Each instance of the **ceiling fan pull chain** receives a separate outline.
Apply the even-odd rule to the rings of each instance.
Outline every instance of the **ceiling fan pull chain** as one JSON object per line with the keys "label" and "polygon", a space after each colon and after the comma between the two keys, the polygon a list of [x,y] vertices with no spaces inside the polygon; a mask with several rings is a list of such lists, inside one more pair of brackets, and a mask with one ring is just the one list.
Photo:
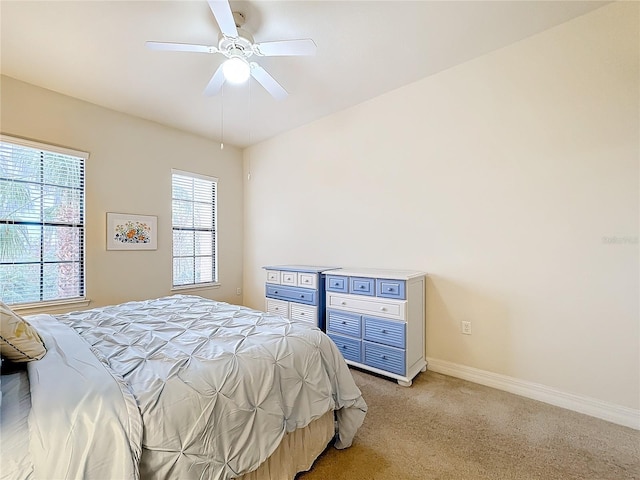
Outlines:
{"label": "ceiling fan pull chain", "polygon": [[221,138],[220,149],[223,150],[224,148],[224,83],[221,88],[221,131],[220,140]]}
{"label": "ceiling fan pull chain", "polygon": [[249,136],[249,144],[253,143],[252,142],[252,130],[251,111],[252,89],[252,82],[249,82],[249,94],[248,109],[247,120],[248,118]]}

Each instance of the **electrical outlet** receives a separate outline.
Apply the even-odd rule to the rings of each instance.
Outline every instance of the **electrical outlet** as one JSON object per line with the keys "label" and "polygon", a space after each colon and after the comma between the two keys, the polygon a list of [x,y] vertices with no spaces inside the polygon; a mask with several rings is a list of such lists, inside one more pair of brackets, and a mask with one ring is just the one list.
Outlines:
{"label": "electrical outlet", "polygon": [[471,326],[471,322],[469,321],[462,321],[461,324],[461,332],[462,334],[471,335],[472,331]]}
{"label": "electrical outlet", "polygon": [[242,293],[242,289],[238,287],[236,290],[236,294],[239,295],[243,294]]}

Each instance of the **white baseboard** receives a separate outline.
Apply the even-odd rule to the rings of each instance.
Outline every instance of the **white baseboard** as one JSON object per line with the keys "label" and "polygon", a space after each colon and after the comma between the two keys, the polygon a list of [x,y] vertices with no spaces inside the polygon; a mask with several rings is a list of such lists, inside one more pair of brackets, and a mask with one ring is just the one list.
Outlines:
{"label": "white baseboard", "polygon": [[587,397],[564,392],[539,384],[446,361],[433,358],[427,358],[429,370],[487,386],[588,415],[621,425],[640,430],[640,410],[630,408]]}

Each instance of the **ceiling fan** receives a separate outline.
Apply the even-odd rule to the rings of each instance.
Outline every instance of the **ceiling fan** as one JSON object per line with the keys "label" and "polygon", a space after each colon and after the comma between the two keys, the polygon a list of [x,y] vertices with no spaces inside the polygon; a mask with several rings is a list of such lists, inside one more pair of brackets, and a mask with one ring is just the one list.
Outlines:
{"label": "ceiling fan", "polygon": [[220,28],[221,36],[217,46],[164,42],[146,41],[147,48],[158,50],[209,53],[220,53],[227,58],[216,70],[204,91],[205,95],[210,96],[219,93],[225,81],[232,83],[241,83],[248,80],[251,75],[275,98],[279,100],[286,98],[288,93],[265,69],[255,62],[248,60],[253,56],[287,56],[314,55],[316,51],[316,44],[312,39],[284,40],[254,43],[253,38],[250,34],[241,28],[244,23],[244,17],[241,13],[232,11],[228,0],[208,0],[208,4]]}

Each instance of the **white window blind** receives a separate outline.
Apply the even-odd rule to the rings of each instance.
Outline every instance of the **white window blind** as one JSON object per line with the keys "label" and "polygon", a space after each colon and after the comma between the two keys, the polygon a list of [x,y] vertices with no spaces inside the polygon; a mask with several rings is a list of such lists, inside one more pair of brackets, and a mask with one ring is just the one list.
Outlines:
{"label": "white window blind", "polygon": [[85,299],[85,258],[84,243],[85,221],[84,207],[85,189],[85,160],[89,157],[86,153],[38,143],[2,135],[0,139],[0,298],[7,304],[33,304],[62,300]]}
{"label": "white window blind", "polygon": [[173,287],[209,284],[217,282],[216,227],[216,196],[217,178],[172,170],[172,218],[173,240]]}

